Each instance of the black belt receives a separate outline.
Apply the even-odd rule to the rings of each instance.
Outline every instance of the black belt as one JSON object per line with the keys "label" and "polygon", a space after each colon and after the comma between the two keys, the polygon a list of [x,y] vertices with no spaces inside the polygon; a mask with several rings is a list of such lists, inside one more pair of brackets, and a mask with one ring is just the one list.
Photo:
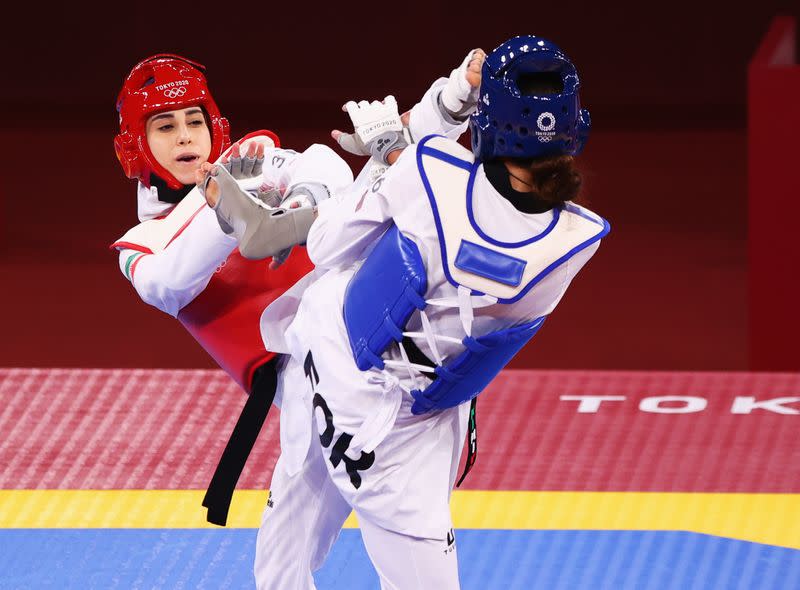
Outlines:
{"label": "black belt", "polygon": [[[455,487],[460,487],[460,486],[472,468],[476,461],[478,448],[477,437],[476,397],[471,400],[468,428],[468,453],[463,472]],[[422,352],[412,339],[408,337],[404,337],[402,343],[410,362],[416,364],[426,366],[433,368],[435,364]],[[438,378],[435,374],[430,376],[434,380]]]}
{"label": "black belt", "polygon": [[248,457],[262,428],[275,396],[277,385],[277,357],[255,369],[250,393],[216,468],[202,503],[207,509],[207,521],[221,526],[225,526],[233,493]]}

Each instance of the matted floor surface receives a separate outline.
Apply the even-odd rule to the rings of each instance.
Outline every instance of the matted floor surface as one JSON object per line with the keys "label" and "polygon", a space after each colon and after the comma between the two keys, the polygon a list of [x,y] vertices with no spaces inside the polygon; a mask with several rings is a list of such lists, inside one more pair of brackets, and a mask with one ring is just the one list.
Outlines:
{"label": "matted floor surface", "polygon": [[[478,401],[478,464],[452,499],[462,585],[466,589],[629,589],[800,589],[800,374],[505,371]],[[245,397],[219,370],[0,369],[0,589],[77,588],[253,588],[252,565],[256,531],[277,453],[277,410],[271,415],[239,484],[227,529],[207,525],[200,499]],[[324,567],[316,575],[318,588],[379,588],[352,516]]]}

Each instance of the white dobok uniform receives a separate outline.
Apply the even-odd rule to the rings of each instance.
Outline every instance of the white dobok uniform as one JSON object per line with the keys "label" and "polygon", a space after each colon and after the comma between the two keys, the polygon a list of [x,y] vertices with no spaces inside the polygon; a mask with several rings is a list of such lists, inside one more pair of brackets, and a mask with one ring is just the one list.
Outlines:
{"label": "white dobok uniform", "polygon": [[[119,268],[145,302],[179,319],[245,390],[254,367],[265,359],[264,352],[289,352],[279,341],[264,341],[267,347],[258,352],[249,340],[237,349],[231,349],[230,337],[250,314],[249,308],[238,315],[228,313],[229,308],[249,305],[244,299],[256,299],[256,294],[237,289],[248,281],[238,274],[245,273],[260,287],[267,266],[261,262],[262,274],[252,270],[259,265],[237,256],[235,239],[221,231],[214,212],[206,206],[203,198],[195,188],[177,205],[159,201],[157,189],[144,187],[140,182],[138,189],[138,212],[140,223],[112,245],[119,250]],[[314,145],[301,154],[267,145],[262,177],[239,182],[243,189],[250,190],[262,184],[279,188],[284,194],[294,185],[306,182],[324,183],[336,195],[363,192],[373,185],[374,164],[368,164],[353,184],[352,174],[340,157],[324,146]],[[275,577],[271,566],[262,559],[276,550],[287,550],[281,545],[264,547],[260,540],[256,563],[256,576],[259,587],[289,588],[314,587],[310,572],[320,566],[350,509],[349,505],[340,505],[333,512],[333,527],[326,524],[313,530],[299,523],[306,513],[300,509],[293,513],[282,509],[292,507],[282,501],[280,505],[286,520],[283,531],[289,536],[291,558],[280,567],[293,567]],[[305,377],[302,364],[288,357],[281,360],[278,389],[275,401],[284,408],[281,417],[281,446],[296,457],[302,454],[292,472],[296,474],[306,455],[311,430],[306,407],[307,395],[291,395],[298,389],[304,390]],[[442,116],[437,97],[448,80],[443,78],[436,81],[410,113],[409,130],[412,138],[418,139],[432,133],[458,137],[466,128],[466,123],[457,123]],[[272,316],[261,321],[271,323],[270,329],[279,332],[291,322],[304,289],[326,273],[327,268],[309,273],[271,307]],[[338,494],[329,481],[305,479],[310,496]],[[280,489],[285,472],[279,462],[272,486]],[[344,199],[337,197],[325,202],[323,209],[336,208]],[[199,313],[183,318],[192,307],[200,308]],[[310,534],[315,538],[314,546],[303,544]],[[222,307],[228,317],[222,318],[213,316]],[[292,578],[293,570],[302,572],[301,578]],[[284,285],[288,279],[285,275],[277,282]],[[288,262],[279,271],[287,274]],[[293,497],[301,501],[306,496],[298,494]],[[295,553],[295,546],[305,548]]]}
{"label": "white dobok uniform", "polygon": [[[316,280],[301,282],[265,310],[261,327],[267,346],[292,355],[285,374],[293,380],[306,379],[305,396],[292,396],[293,432],[282,433],[282,453],[273,476],[270,501],[264,513],[257,546],[256,576],[259,589],[315,588],[311,572],[320,567],[351,509],[355,510],[369,554],[385,589],[454,589],[459,587],[449,500],[467,427],[469,404],[413,416],[410,409],[414,400],[408,391],[431,382],[417,373],[410,374],[395,343],[382,357],[396,362],[384,370],[360,371],[355,365],[343,316],[344,293],[361,263],[392,222],[417,245],[427,271],[426,318],[416,311],[404,330],[417,333],[427,331],[461,340],[468,329],[475,337],[550,315],[574,277],[594,253],[609,226],[587,209],[570,204],[563,209],[537,214],[521,213],[491,186],[481,166],[476,168],[470,208],[475,222],[470,222],[467,194],[468,172],[419,153],[431,195],[427,191],[418,163],[418,145],[410,145],[387,173],[365,190],[346,191],[321,204],[307,241],[308,254],[316,266]],[[528,263],[520,287],[513,288],[462,273],[449,261],[450,274],[477,291],[509,300],[540,272],[544,277],[514,303],[502,304],[488,297],[471,297],[446,279],[432,200],[436,201],[442,231],[447,241],[465,239],[503,251],[504,244]],[[447,360],[465,349],[459,342],[439,341],[435,352],[423,338],[415,343],[429,359]],[[425,145],[466,162],[474,162],[471,153],[450,139],[431,138]]]}
{"label": "white dobok uniform", "polygon": [[[177,318],[213,358],[245,391],[249,391],[255,370],[276,355],[265,348],[257,327],[262,309],[314,268],[302,247],[295,248],[285,263],[275,271],[269,270],[267,262],[247,260],[238,252],[236,239],[222,232],[213,210],[208,207],[203,196],[195,187],[176,205],[159,201],[157,187],[147,188],[140,183],[138,189],[139,223],[112,245],[119,250],[119,266],[143,301]],[[245,150],[250,141],[265,144],[265,157],[262,176],[239,181],[243,189],[274,188],[284,194],[297,184],[313,180],[334,191],[351,185],[353,178],[349,166],[328,147],[316,144],[301,153],[275,147],[270,136],[260,131],[247,136],[242,142]]]}
{"label": "white dobok uniform", "polygon": [[[215,215],[197,189],[193,189],[177,205],[159,201],[156,187],[148,188],[138,183],[138,215],[140,222],[111,246],[119,250],[119,266],[123,274],[131,283],[143,301],[177,318],[208,352],[244,389],[248,390],[253,371],[275,354],[265,349],[258,328],[258,319],[265,306],[313,270],[304,248],[295,248],[289,259],[276,271],[268,271],[266,262],[245,260],[238,252],[236,239],[221,230]],[[244,190],[254,190],[260,186],[277,189],[286,196],[295,185],[312,182],[325,185],[329,192],[336,193],[347,187],[365,185],[370,182],[371,165],[366,166],[353,186],[353,175],[347,163],[326,145],[314,144],[302,153],[275,147],[271,138],[257,131],[241,140],[243,154],[250,140],[266,145],[262,176],[238,181]],[[449,134],[465,126],[446,121],[441,114],[436,101],[446,78],[435,82],[412,112],[409,125],[412,136],[421,137],[430,133]],[[281,388],[275,400],[280,400]]]}
{"label": "white dobok uniform", "polygon": [[[174,317],[203,290],[215,271],[237,247],[236,239],[221,230],[214,211],[205,204],[205,199],[195,187],[178,205],[159,201],[157,187],[147,187],[138,183],[138,215],[140,222],[159,220],[179,207],[189,209],[194,217],[182,219],[176,230],[187,224],[177,236],[171,235],[172,242],[139,261],[132,284],[143,301]],[[270,146],[266,147],[262,176],[238,181],[244,190],[255,190],[262,184],[285,193],[295,185],[306,182],[324,183],[330,190],[340,190],[351,185],[353,177],[349,167],[331,148],[320,144],[314,144],[302,153]],[[130,234],[126,234],[118,243],[122,242],[119,256],[120,270],[130,279],[130,268],[126,269],[130,256],[140,254],[138,250],[123,248]],[[248,146],[245,141],[242,152]]]}

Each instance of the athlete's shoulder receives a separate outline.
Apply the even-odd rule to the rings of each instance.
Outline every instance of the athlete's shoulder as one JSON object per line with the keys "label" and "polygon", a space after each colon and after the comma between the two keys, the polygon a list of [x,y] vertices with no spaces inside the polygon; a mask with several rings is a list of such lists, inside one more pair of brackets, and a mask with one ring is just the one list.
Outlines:
{"label": "athlete's shoulder", "polygon": [[163,216],[143,221],[132,228],[110,246],[113,250],[126,248],[148,253],[153,253],[164,249],[193,222],[204,209],[208,209],[205,200],[197,189],[193,189],[184,199]]}
{"label": "athlete's shoulder", "polygon": [[590,222],[599,227],[600,234],[602,238],[610,232],[611,227],[608,221],[598,214],[584,206],[569,202],[564,205],[564,212],[577,219]]}
{"label": "athlete's shoulder", "polygon": [[425,137],[418,143],[417,152],[421,155],[427,155],[444,159],[452,158],[472,164],[475,159],[471,151],[464,147],[456,140],[440,135],[433,134]]}

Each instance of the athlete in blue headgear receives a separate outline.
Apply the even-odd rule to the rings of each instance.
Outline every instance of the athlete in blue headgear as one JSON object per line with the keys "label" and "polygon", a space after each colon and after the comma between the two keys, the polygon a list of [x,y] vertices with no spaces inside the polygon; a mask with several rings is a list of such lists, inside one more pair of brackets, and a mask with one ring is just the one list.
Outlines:
{"label": "athlete in blue headgear", "polygon": [[[538,330],[610,229],[603,219],[575,203],[582,181],[572,158],[581,151],[589,130],[588,112],[580,108],[578,74],[569,59],[554,44],[532,35],[509,39],[483,60],[480,82],[459,95],[457,82],[439,98],[456,117],[471,114],[472,153],[448,137],[428,136],[397,154],[406,144],[384,102],[349,104],[356,134],[339,138],[341,144],[364,151],[392,166],[366,190],[342,193],[320,204],[307,240],[308,253],[323,276],[291,295],[297,310],[291,325],[269,320],[286,311],[287,300],[275,302],[262,317],[262,333],[273,349],[287,352],[302,369],[310,387],[305,398],[305,427],[289,434],[271,484],[272,498],[264,514],[257,547],[256,577],[260,588],[314,588],[310,571],[320,565],[346,516],[354,508],[371,559],[385,589],[433,588],[447,590],[459,588],[456,552],[449,505],[463,441],[474,416],[474,398]],[[473,52],[451,78],[459,82],[471,68],[474,78],[483,55]],[[223,187],[222,203],[234,200]]]}

